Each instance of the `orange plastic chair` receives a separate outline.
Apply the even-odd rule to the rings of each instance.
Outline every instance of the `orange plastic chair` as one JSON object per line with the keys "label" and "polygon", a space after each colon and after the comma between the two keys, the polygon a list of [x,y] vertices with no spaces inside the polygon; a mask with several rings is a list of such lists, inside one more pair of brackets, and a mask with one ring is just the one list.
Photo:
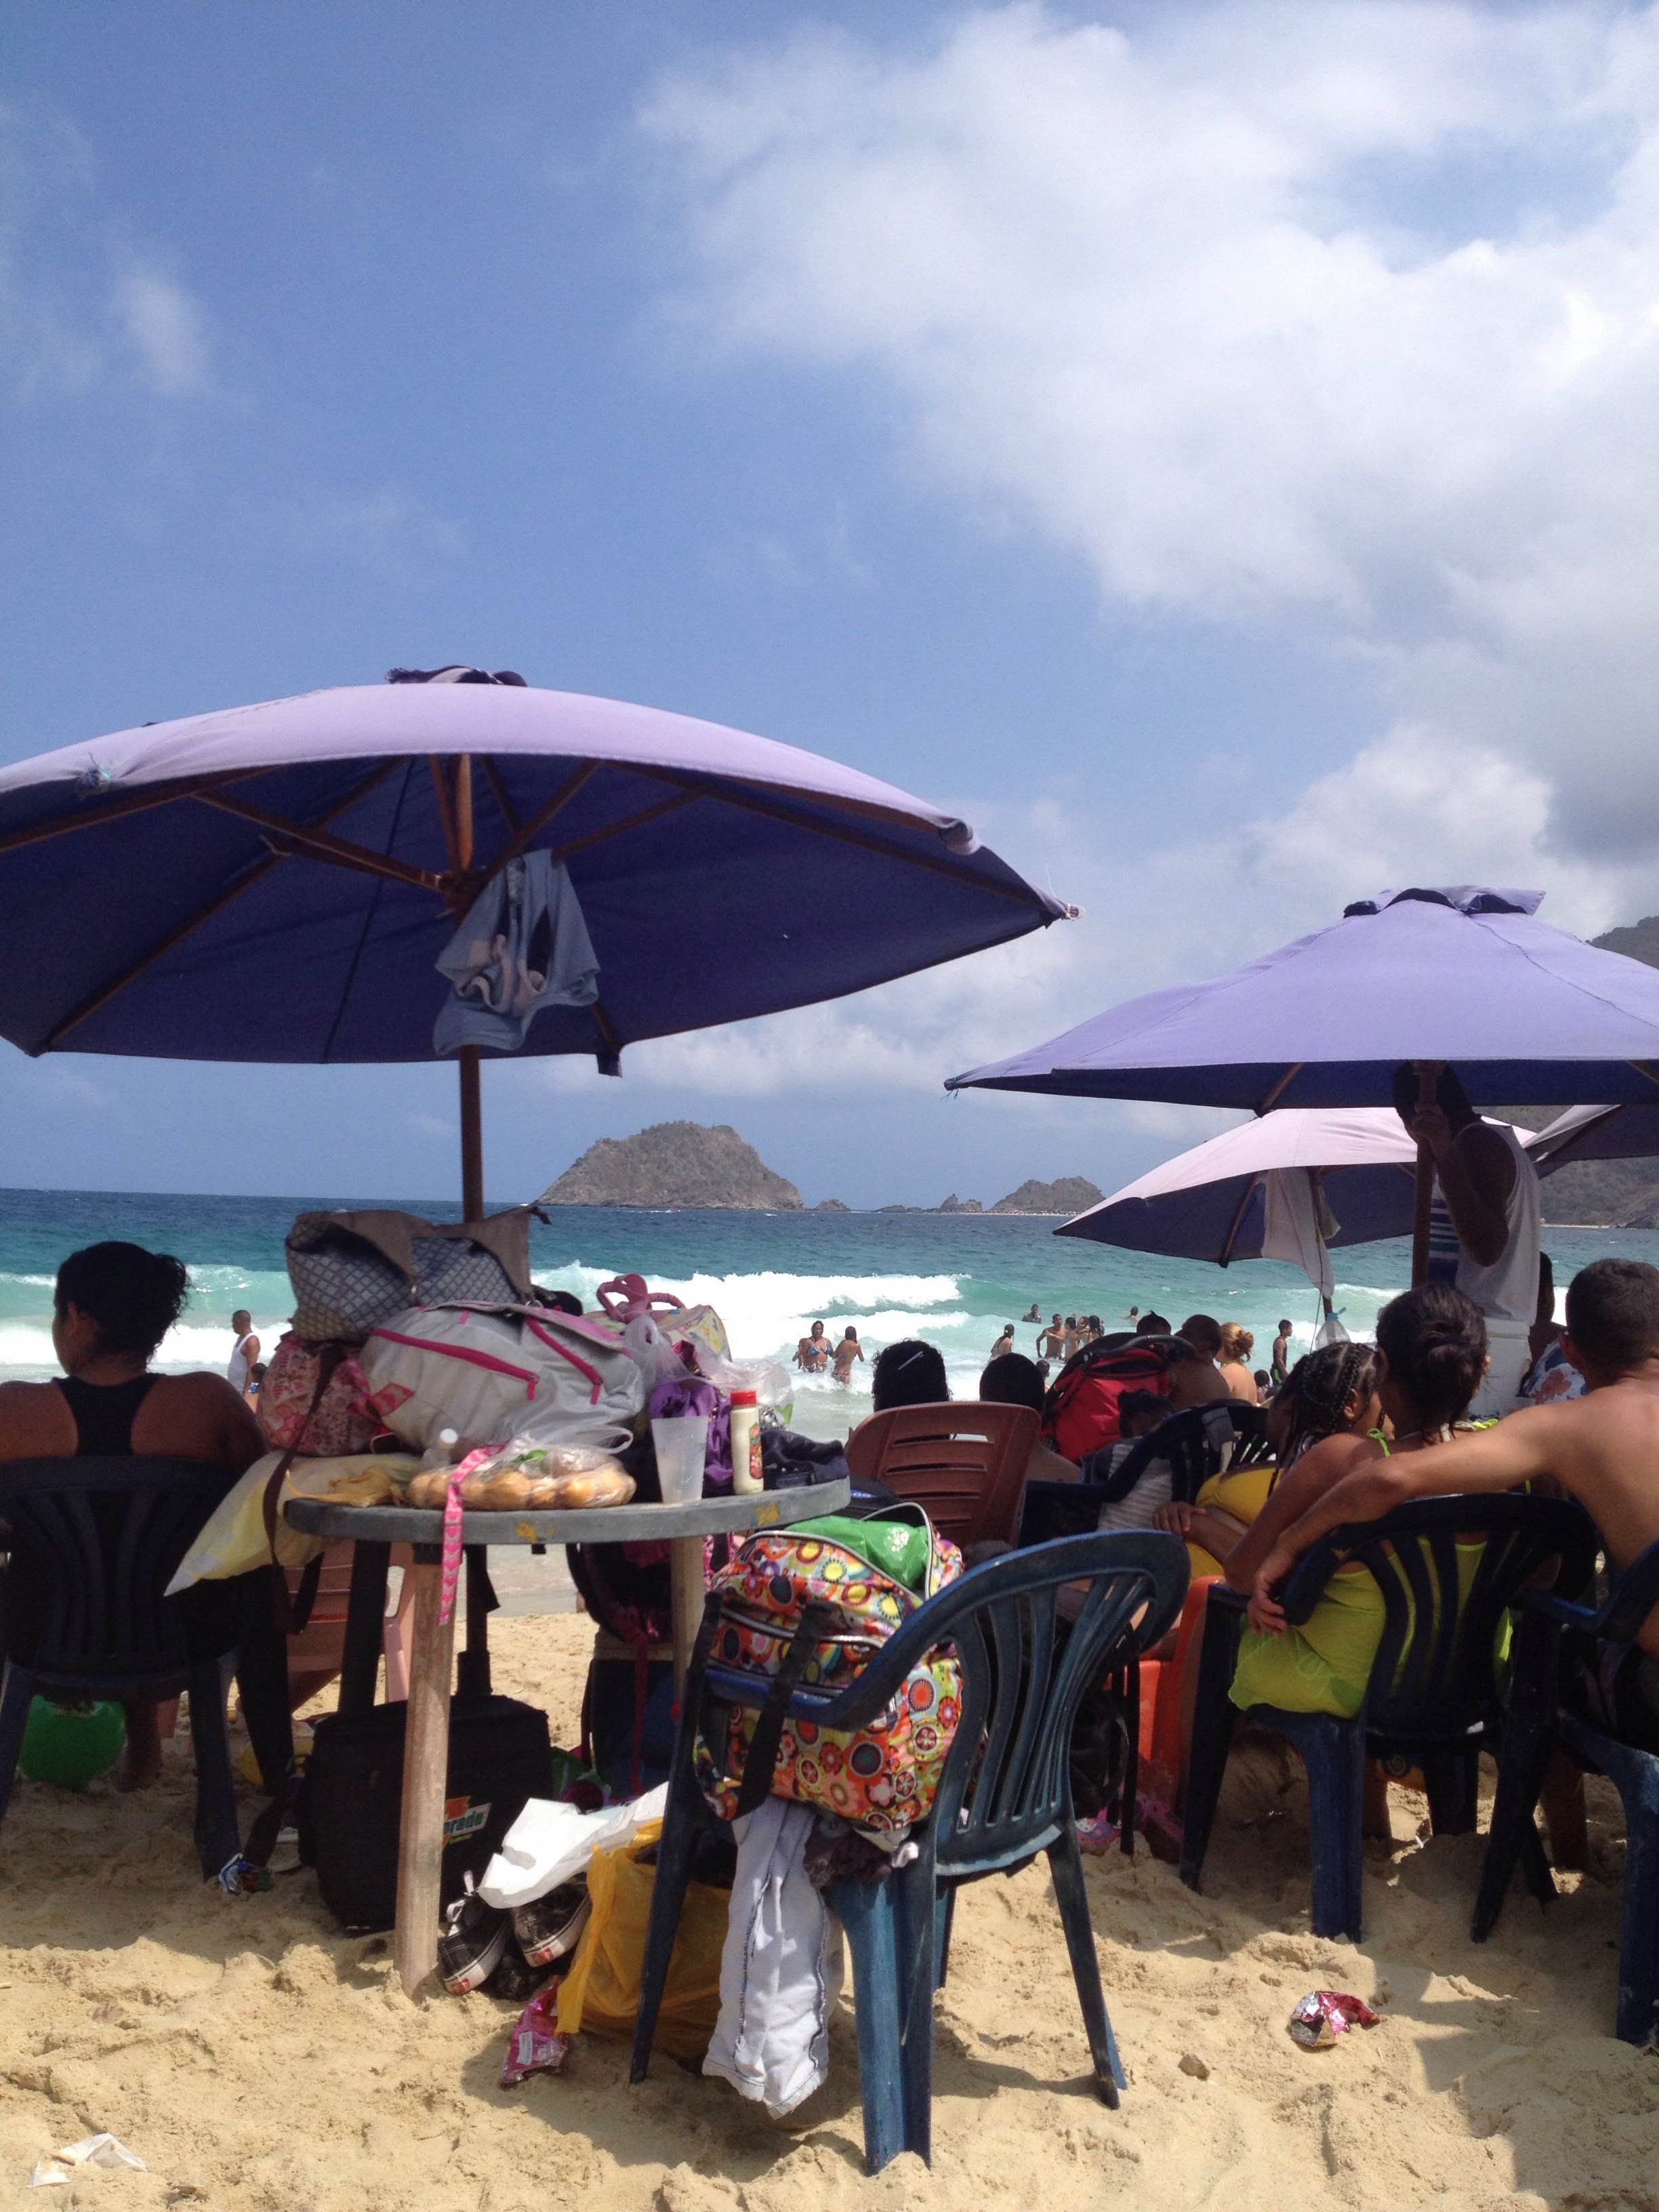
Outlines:
{"label": "orange plastic chair", "polygon": [[847,1444],[847,1459],[854,1480],[879,1480],[902,1499],[924,1504],[934,1526],[961,1547],[992,1539],[1014,1543],[1030,1453],[1038,1438],[1038,1415],[1030,1408],[970,1401],[901,1407],[874,1415],[854,1431]]}

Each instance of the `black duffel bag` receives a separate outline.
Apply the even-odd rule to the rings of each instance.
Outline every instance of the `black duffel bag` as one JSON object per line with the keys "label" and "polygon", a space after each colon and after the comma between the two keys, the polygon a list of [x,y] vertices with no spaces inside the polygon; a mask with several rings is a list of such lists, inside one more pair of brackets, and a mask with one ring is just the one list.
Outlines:
{"label": "black duffel bag", "polygon": [[[329,1715],[318,1721],[297,1807],[301,1858],[315,1866],[323,1901],[349,1931],[386,1929],[395,1919],[406,1705],[399,1700],[353,1716]],[[451,1710],[441,1899],[446,1905],[461,1894],[465,1874],[479,1878],[529,1797],[554,1796],[550,1736],[545,1713],[519,1700],[495,1696],[454,1698]]]}

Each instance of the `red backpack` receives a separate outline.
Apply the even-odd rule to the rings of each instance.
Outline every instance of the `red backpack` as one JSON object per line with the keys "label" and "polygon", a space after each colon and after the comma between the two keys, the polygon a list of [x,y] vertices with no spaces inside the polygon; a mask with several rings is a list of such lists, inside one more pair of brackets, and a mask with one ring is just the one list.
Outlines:
{"label": "red backpack", "polygon": [[1165,1397],[1169,1392],[1167,1369],[1160,1339],[1119,1340],[1115,1343],[1106,1339],[1083,1348],[1066,1363],[1049,1389],[1042,1410],[1042,1435],[1061,1456],[1075,1462],[1120,1439],[1119,1401],[1127,1391],[1141,1390]]}

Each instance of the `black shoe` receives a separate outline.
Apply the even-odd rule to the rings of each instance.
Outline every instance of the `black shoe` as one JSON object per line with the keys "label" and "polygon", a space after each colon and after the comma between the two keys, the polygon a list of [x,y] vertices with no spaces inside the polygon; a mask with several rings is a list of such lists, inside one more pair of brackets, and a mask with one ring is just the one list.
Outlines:
{"label": "black shoe", "polygon": [[506,1912],[489,1906],[474,1893],[471,1875],[467,1875],[465,1894],[446,1909],[444,1932],[438,1943],[438,1966],[444,1985],[453,1994],[461,1996],[481,1987],[501,1964],[508,1941],[509,1917]]}
{"label": "black shoe", "polygon": [[591,1902],[584,1881],[561,1884],[545,1896],[516,1910],[513,1917],[514,1933],[527,1964],[542,1970],[568,1956],[575,1948],[591,1914]]}

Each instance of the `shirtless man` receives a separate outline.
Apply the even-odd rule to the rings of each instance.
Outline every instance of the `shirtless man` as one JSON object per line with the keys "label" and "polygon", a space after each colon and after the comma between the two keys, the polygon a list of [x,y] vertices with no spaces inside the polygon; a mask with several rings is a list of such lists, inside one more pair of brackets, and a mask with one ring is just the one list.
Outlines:
{"label": "shirtless man", "polygon": [[1057,1311],[1052,1315],[1050,1323],[1039,1335],[1038,1343],[1039,1357],[1062,1361],[1067,1356],[1066,1333],[1060,1314]]}
{"label": "shirtless man", "polygon": [[823,1373],[828,1366],[831,1348],[824,1332],[824,1322],[816,1320],[811,1325],[810,1334],[799,1340],[795,1358],[796,1366],[806,1373]]}
{"label": "shirtless man", "polygon": [[[1253,1626],[1276,1633],[1285,1625],[1276,1591],[1301,1555],[1334,1528],[1381,1517],[1395,1507],[1421,1496],[1510,1490],[1524,1482],[1550,1477],[1585,1507],[1597,1524],[1615,1568],[1625,1570],[1659,1537],[1659,1268],[1632,1261],[1603,1258],[1577,1274],[1567,1293],[1565,1347],[1586,1381],[1587,1395],[1519,1411],[1486,1431],[1367,1465],[1337,1482],[1285,1533],[1256,1573],[1249,1611]],[[1614,1683],[1564,1679],[1563,1692],[1594,1704],[1622,1735],[1659,1750],[1659,1607],[1654,1608]]]}
{"label": "shirtless man", "polygon": [[843,1338],[834,1347],[834,1374],[836,1381],[844,1386],[849,1386],[852,1369],[854,1362],[862,1362],[865,1357],[854,1326],[849,1325],[846,1328]]}

